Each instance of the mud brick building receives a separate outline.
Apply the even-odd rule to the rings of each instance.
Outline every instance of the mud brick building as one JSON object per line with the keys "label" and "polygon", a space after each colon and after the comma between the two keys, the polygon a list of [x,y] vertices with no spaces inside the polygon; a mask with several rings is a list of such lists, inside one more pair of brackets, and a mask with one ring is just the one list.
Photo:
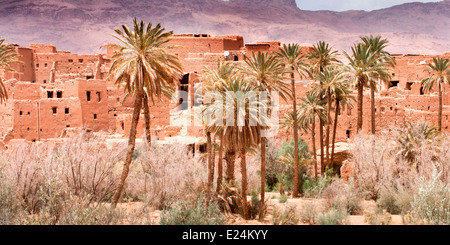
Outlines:
{"label": "mud brick building", "polygon": [[[103,54],[87,55],[74,54],[66,51],[58,51],[53,45],[31,44],[29,48],[16,45],[16,50],[21,56],[22,63],[12,65],[20,74],[13,74],[0,72],[8,92],[9,98],[6,103],[0,104],[0,141],[6,144],[12,140],[22,139],[33,141],[63,137],[68,131],[81,129],[106,132],[117,137],[127,137],[130,128],[133,102],[132,98],[123,100],[124,95],[121,89],[115,87],[114,82],[108,79],[108,72],[114,50],[106,50]],[[181,136],[204,137],[202,127],[172,122],[184,122],[188,109],[196,106],[194,88],[201,85],[199,77],[206,67],[214,69],[218,59],[245,64],[244,59],[253,52],[275,52],[282,44],[276,41],[245,44],[242,36],[214,36],[207,34],[183,34],[174,36],[170,44],[178,47],[170,51],[178,56],[184,67],[184,74],[180,80],[175,82],[178,91],[186,91],[189,95],[186,106],[180,106],[179,102],[165,98],[151,105],[151,132],[154,137],[160,140],[170,137]],[[395,54],[397,65],[392,71],[392,81],[388,84],[381,84],[376,102],[376,118],[377,130],[388,130],[407,122],[425,120],[437,125],[438,96],[436,92],[425,94],[419,82],[429,74],[424,71],[434,56],[409,54]],[[356,135],[357,110],[355,101],[355,108],[340,112],[337,136],[337,142],[345,142]],[[444,96],[443,129],[450,133],[450,87],[445,85]],[[298,97],[304,96],[317,82],[306,81],[296,76]],[[365,94],[364,109],[364,131],[368,132],[370,125],[370,95],[368,90]],[[281,100],[280,119],[291,109],[291,102]],[[138,135],[142,136],[144,132],[144,121],[142,116],[138,126]],[[277,137],[282,138],[290,137],[287,132],[280,131]],[[304,133],[303,138],[308,141],[311,135]],[[439,56],[450,58],[450,52]],[[304,47],[304,52],[308,52],[312,47]]]}

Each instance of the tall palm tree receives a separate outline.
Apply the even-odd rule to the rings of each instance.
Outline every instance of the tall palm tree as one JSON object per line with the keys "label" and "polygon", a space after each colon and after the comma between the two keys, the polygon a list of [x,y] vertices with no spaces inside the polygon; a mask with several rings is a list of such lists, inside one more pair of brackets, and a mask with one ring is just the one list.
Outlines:
{"label": "tall palm tree", "polygon": [[[0,39],[0,68],[4,71],[10,72],[13,73],[17,73],[17,71],[16,71],[10,67],[11,64],[15,63],[19,63],[21,62],[17,60],[20,56],[15,52],[15,49],[13,45],[4,43],[5,39]],[[2,103],[8,99],[8,95],[6,89],[4,85],[1,76],[0,78],[0,103]]]}
{"label": "tall palm tree", "polygon": [[433,58],[433,62],[429,64],[429,68],[425,70],[430,75],[422,80],[422,84],[425,92],[430,92],[437,84],[438,88],[439,99],[438,122],[438,130],[442,132],[442,120],[443,98],[443,88],[444,84],[450,84],[450,63],[449,59],[438,57],[440,58]]}
{"label": "tall palm tree", "polygon": [[354,84],[358,92],[357,101],[358,114],[357,123],[357,130],[358,132],[362,130],[363,122],[363,105],[364,87],[370,87],[370,85],[373,81],[382,80],[387,80],[390,76],[390,72],[388,68],[385,63],[378,62],[379,58],[376,54],[372,52],[370,48],[363,43],[357,43],[352,48],[352,55],[350,55],[344,51],[345,57],[349,60],[349,64],[346,68],[346,75],[350,76],[350,80]]}
{"label": "tall palm tree", "polygon": [[[202,77],[204,87],[206,91],[210,91],[223,90],[223,85],[225,80],[231,80],[237,76],[237,64],[230,62],[225,62],[218,59],[216,68],[212,69],[205,67],[203,76]],[[234,182],[234,169],[235,149],[226,149],[226,153],[227,169],[227,182]],[[223,175],[223,149],[224,149],[222,137],[222,132],[219,132],[220,138],[219,154],[218,165],[218,171],[217,186],[216,191],[219,192],[221,188]],[[213,178],[211,165],[212,159],[208,158],[208,166],[210,166],[209,174],[210,178]],[[212,147],[208,145],[208,149],[211,149]],[[209,154],[212,155],[210,151]]]}
{"label": "tall palm tree", "polygon": [[345,81],[348,79],[342,71],[342,66],[328,66],[321,72],[315,78],[320,81],[320,84],[313,89],[317,91],[317,95],[320,98],[326,98],[325,104],[327,104],[326,117],[324,121],[327,125],[326,130],[326,157],[327,161],[324,167],[323,165],[321,171],[325,170],[325,166],[330,167],[332,162],[329,156],[329,144],[330,126],[332,121],[331,117],[332,105],[332,100],[334,100],[336,94],[342,93],[345,88],[343,86]]}
{"label": "tall palm tree", "polygon": [[146,96],[154,101],[154,97],[161,98],[174,79],[180,78],[182,68],[176,55],[168,53],[168,50],[173,47],[165,45],[172,39],[173,31],[167,31],[159,24],[153,27],[151,23],[145,24],[143,21],[139,22],[134,18],[133,24],[134,30],[130,30],[128,26],[122,24],[122,29],[115,29],[116,35],[113,36],[120,41],[120,44],[106,44],[117,50],[113,56],[114,60],[110,68],[109,76],[113,78],[117,86],[123,86],[126,94],[133,94],[135,98],[134,107],[126,157],[122,173],[120,182],[113,197],[112,207],[115,208],[121,196],[132,160],[135,147],[136,129],[143,103],[144,97]]}
{"label": "tall palm tree", "polygon": [[[269,104],[273,103],[270,92],[275,91],[279,92],[279,95],[286,100],[289,95],[289,87],[283,82],[284,78],[283,77],[284,69],[276,56],[270,55],[267,53],[258,52],[257,54],[254,53],[249,57],[244,60],[248,67],[240,67],[241,73],[253,83],[256,88],[260,91],[266,92],[268,94]],[[265,172],[266,150],[266,139],[264,135],[261,135],[261,200],[260,204],[263,208],[265,199]]]}
{"label": "tall palm tree", "polygon": [[339,86],[341,87],[338,91],[337,89],[334,96],[335,98],[335,116],[333,128],[332,139],[332,146],[331,153],[330,162],[333,163],[335,154],[335,145],[337,129],[338,121],[341,110],[345,110],[346,108],[350,108],[354,107],[352,102],[356,100],[355,99],[351,94],[353,91],[352,87],[351,89],[351,84],[346,80],[342,80]]}
{"label": "tall palm tree", "polygon": [[[342,62],[338,59],[339,55],[338,51],[333,51],[331,46],[327,43],[323,41],[319,41],[317,44],[313,45],[313,50],[309,53],[308,58],[312,63],[312,70],[310,73],[310,78],[315,79],[320,73],[324,72],[327,67],[336,65]],[[329,158],[329,143],[330,123],[330,119],[327,123],[323,120],[320,120],[319,123],[320,141],[321,149],[321,165],[323,170],[323,166],[325,165],[324,158],[326,155],[327,163]],[[326,123],[326,134],[324,139],[323,135],[324,125]],[[322,94],[320,99],[324,99],[327,95]],[[324,155],[324,144],[326,148],[326,152]],[[328,102],[331,98],[327,98]],[[322,84],[322,81],[318,81]]]}
{"label": "tall palm tree", "polygon": [[267,102],[262,100],[261,101],[250,97],[259,91],[252,84],[238,77],[231,79],[222,80],[221,90],[217,89],[207,96],[215,98],[204,105],[203,113],[208,119],[208,123],[207,130],[213,133],[222,134],[223,145],[228,149],[233,149],[240,155],[241,161],[242,187],[241,194],[242,198],[244,218],[249,219],[249,213],[247,199],[247,187],[246,156],[247,152],[250,147],[255,147],[260,144],[262,126],[265,125],[267,118],[261,117],[259,111],[267,107]]}
{"label": "tall palm tree", "polygon": [[314,175],[317,180],[318,174],[317,153],[315,141],[316,117],[320,120],[325,120],[326,116],[325,112],[326,110],[323,103],[323,100],[320,100],[318,95],[313,91],[311,91],[306,94],[306,97],[302,98],[301,97],[301,101],[299,111],[299,116],[298,114],[300,124],[304,130],[311,130],[313,152],[314,166]]}
{"label": "tall palm tree", "polygon": [[[302,53],[301,47],[297,44],[285,44],[280,48],[276,54],[281,63],[286,67],[286,73],[290,74],[292,99],[293,101],[293,114],[297,116],[297,104],[295,80],[295,72],[301,74],[305,67],[305,65],[303,62],[304,55]],[[293,196],[294,198],[299,196],[299,187],[298,189],[299,181],[299,167],[298,155],[299,157],[298,142],[299,138],[298,131],[298,122],[297,117],[293,117],[293,122],[295,147],[294,158],[295,162],[294,163],[294,185]]]}
{"label": "tall palm tree", "polygon": [[[378,61],[392,67],[395,67],[396,63],[395,59],[385,50],[389,42],[387,39],[382,39],[382,37],[378,35],[376,36],[371,35],[369,36],[364,36],[360,38],[363,42],[371,51],[377,57]],[[371,133],[374,134],[376,133],[375,116],[375,93],[377,89],[377,80],[372,80],[370,85],[371,95]],[[385,80],[382,82],[388,83],[389,80]],[[390,76],[385,78],[390,79]]]}

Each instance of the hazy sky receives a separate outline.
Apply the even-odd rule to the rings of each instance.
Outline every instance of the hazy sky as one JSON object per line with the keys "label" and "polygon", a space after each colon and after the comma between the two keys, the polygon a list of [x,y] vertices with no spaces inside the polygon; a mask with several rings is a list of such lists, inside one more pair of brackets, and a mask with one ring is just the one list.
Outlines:
{"label": "hazy sky", "polygon": [[369,11],[378,9],[385,8],[400,4],[411,2],[438,2],[442,0],[296,0],[298,5],[300,9],[305,10],[331,10],[335,11],[358,10],[364,10]]}

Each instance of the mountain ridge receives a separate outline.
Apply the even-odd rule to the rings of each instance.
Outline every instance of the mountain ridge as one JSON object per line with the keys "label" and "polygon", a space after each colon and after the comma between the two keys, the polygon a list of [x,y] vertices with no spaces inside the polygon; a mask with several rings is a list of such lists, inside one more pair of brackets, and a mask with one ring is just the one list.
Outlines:
{"label": "mountain ridge", "polygon": [[140,1],[136,0],[101,0],[95,1],[75,0],[22,0],[4,1],[0,2],[0,36],[8,41],[26,46],[30,43],[48,43],[56,45],[60,49],[86,53],[99,52],[98,48],[101,44],[112,41],[113,29],[124,23],[130,25],[133,17],[154,23],[158,22],[176,33],[207,33],[215,35],[226,35],[230,34],[243,35],[246,42],[277,40],[284,42],[313,43],[322,40],[329,42],[337,49],[349,49],[353,42],[358,41],[359,36],[371,33],[382,35],[390,40],[389,51],[395,53],[409,53],[438,54],[450,50],[450,14],[450,0],[428,3],[407,3],[383,9],[371,11],[346,11],[342,12],[324,11],[308,11],[299,9],[295,0],[168,0],[161,1],[155,0]]}

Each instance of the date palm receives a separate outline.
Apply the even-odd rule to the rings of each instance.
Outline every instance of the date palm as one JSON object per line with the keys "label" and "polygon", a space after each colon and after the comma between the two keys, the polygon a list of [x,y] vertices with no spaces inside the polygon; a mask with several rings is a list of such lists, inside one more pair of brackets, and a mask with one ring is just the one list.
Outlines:
{"label": "date palm", "polygon": [[390,76],[390,72],[388,68],[385,63],[379,62],[379,58],[368,46],[363,43],[358,43],[353,46],[351,55],[344,51],[345,57],[349,60],[349,64],[346,68],[346,73],[350,78],[350,80],[354,85],[358,91],[357,100],[358,115],[357,120],[357,130],[358,132],[362,130],[363,122],[363,105],[364,87],[370,87],[374,82],[372,81],[383,80],[387,80]]}
{"label": "date palm", "polygon": [[113,36],[121,42],[118,44],[108,44],[106,45],[117,50],[113,56],[114,60],[109,71],[109,77],[113,79],[116,85],[123,87],[125,93],[134,95],[133,113],[126,157],[123,168],[120,182],[113,197],[112,203],[112,207],[115,208],[121,196],[124,185],[128,175],[135,147],[136,134],[136,130],[144,100],[148,99],[161,98],[174,79],[179,79],[181,72],[181,66],[176,56],[168,53],[171,46],[165,45],[170,41],[170,37],[173,35],[173,31],[167,31],[159,24],[153,27],[151,23],[146,24],[142,21],[138,22],[135,18],[133,24],[134,29],[132,31],[127,25],[122,25],[122,29],[115,29],[116,35]]}
{"label": "date palm", "polygon": [[[210,91],[223,90],[223,85],[225,80],[233,80],[237,75],[237,64],[230,62],[225,62],[218,59],[216,69],[212,69],[205,67],[204,71],[204,75],[202,77],[204,87],[206,91]],[[223,131],[217,132],[220,139],[218,163],[218,175],[217,179],[216,192],[218,192],[221,190],[223,175],[223,152],[224,148],[223,143]],[[225,149],[225,153],[227,164],[227,182],[231,182],[234,181],[234,165],[235,153],[233,149]],[[212,170],[211,163],[207,164],[210,166],[210,172],[209,176],[212,176],[211,171]],[[208,161],[212,162],[212,159],[208,158]]]}
{"label": "date palm", "polygon": [[[284,69],[278,59],[274,56],[267,53],[258,52],[257,54],[253,53],[250,57],[245,59],[246,67],[240,67],[241,74],[249,80],[259,91],[266,92],[268,95],[269,103],[272,104],[270,92],[277,91],[281,97],[286,100],[289,95],[289,87],[283,82],[284,78],[283,77]],[[266,138],[262,134],[261,141],[261,203],[260,201],[261,211],[264,206],[265,196],[265,173],[266,151]]]}
{"label": "date palm", "polygon": [[221,90],[212,91],[208,94],[207,103],[204,104],[203,114],[207,119],[207,130],[213,133],[222,134],[223,146],[227,149],[232,149],[240,155],[241,160],[242,188],[241,192],[244,214],[244,218],[248,220],[249,216],[247,197],[247,188],[246,155],[249,148],[258,146],[260,143],[262,126],[265,125],[267,118],[260,115],[259,111],[267,107],[267,102],[263,100],[259,100],[254,96],[258,94],[258,89],[243,79],[238,77],[230,79],[222,80]]}
{"label": "date palm", "polygon": [[335,154],[335,147],[337,128],[339,116],[341,112],[342,111],[349,108],[353,108],[353,101],[355,101],[355,99],[353,95],[350,94],[353,92],[351,85],[348,81],[349,80],[345,80],[341,81],[339,86],[342,87],[338,90],[337,90],[334,96],[335,98],[335,116],[333,128],[332,139],[332,146],[331,153],[330,162],[333,163]]}
{"label": "date palm", "polygon": [[314,175],[317,180],[318,173],[317,154],[315,139],[316,119],[317,118],[320,120],[326,120],[326,111],[324,101],[320,99],[316,92],[311,91],[306,94],[306,97],[302,98],[301,97],[301,101],[298,115],[300,124],[304,130],[310,130],[312,138],[312,147],[314,163]]}
{"label": "date palm", "polygon": [[[15,49],[13,45],[4,43],[5,39],[0,39],[0,68],[1,70],[13,73],[17,73],[17,71],[16,71],[10,67],[11,64],[15,63],[19,63],[21,62],[17,60],[20,56],[15,52]],[[8,99],[8,95],[6,89],[4,85],[1,76],[0,78],[0,103],[2,103]]]}
{"label": "date palm", "polygon": [[[286,70],[285,73],[290,74],[291,86],[291,97],[293,101],[293,114],[297,116],[297,104],[295,80],[295,72],[302,74],[305,68],[305,64],[303,62],[304,55],[302,54],[302,50],[299,45],[294,43],[295,44],[285,44],[280,48],[276,54],[280,62],[284,65]],[[298,131],[298,124],[297,117],[294,117],[293,120],[294,141],[295,145],[294,160],[295,160],[294,165],[294,185],[293,196],[294,198],[299,196],[299,190],[298,186],[299,182],[299,163],[298,158],[299,154],[298,147],[298,142],[299,138]]]}
{"label": "date palm", "polygon": [[[333,51],[331,46],[327,43],[323,41],[319,41],[313,47],[312,51],[308,54],[308,59],[311,63],[311,67],[310,78],[315,79],[320,73],[324,72],[326,68],[330,66],[334,66],[342,62],[338,59],[339,55],[338,51]],[[322,169],[325,164],[324,159],[325,155],[328,162],[329,146],[330,121],[327,123],[324,120],[320,120],[319,123],[320,140],[321,154],[321,163]],[[326,123],[326,129],[325,137],[323,137],[324,133],[324,129],[325,123]],[[326,94],[322,94],[320,99],[324,99]],[[326,154],[324,154],[324,144],[326,148]],[[319,80],[320,84],[323,82]]]}
{"label": "date palm", "polygon": [[[382,39],[382,37],[378,35],[376,36],[371,35],[367,36],[361,37],[361,39],[364,43],[378,59],[378,62],[386,64],[388,66],[395,67],[396,63],[395,59],[385,50],[388,44],[389,43],[387,39]],[[371,95],[371,133],[374,134],[376,133],[375,114],[375,93],[377,89],[377,80],[372,80],[370,85]],[[382,82],[388,83],[391,76],[387,76]]]}
{"label": "date palm", "polygon": [[429,68],[424,71],[429,72],[429,76],[423,79],[421,83],[422,83],[425,92],[429,92],[436,86],[438,86],[439,103],[438,116],[438,130],[442,132],[442,121],[443,99],[443,88],[444,84],[450,84],[450,63],[449,59],[438,57],[440,58],[433,58],[433,62],[429,64]]}
{"label": "date palm", "polygon": [[330,158],[329,145],[330,126],[332,121],[331,115],[332,107],[332,100],[336,99],[336,94],[342,93],[345,88],[346,83],[343,83],[348,79],[343,71],[341,66],[328,66],[321,72],[316,76],[316,80],[320,80],[320,84],[313,89],[317,91],[317,95],[320,98],[325,98],[325,102],[327,105],[326,114],[326,118],[322,121],[326,122],[326,163],[322,167],[321,172],[325,171],[325,166],[331,167],[332,161]]}

